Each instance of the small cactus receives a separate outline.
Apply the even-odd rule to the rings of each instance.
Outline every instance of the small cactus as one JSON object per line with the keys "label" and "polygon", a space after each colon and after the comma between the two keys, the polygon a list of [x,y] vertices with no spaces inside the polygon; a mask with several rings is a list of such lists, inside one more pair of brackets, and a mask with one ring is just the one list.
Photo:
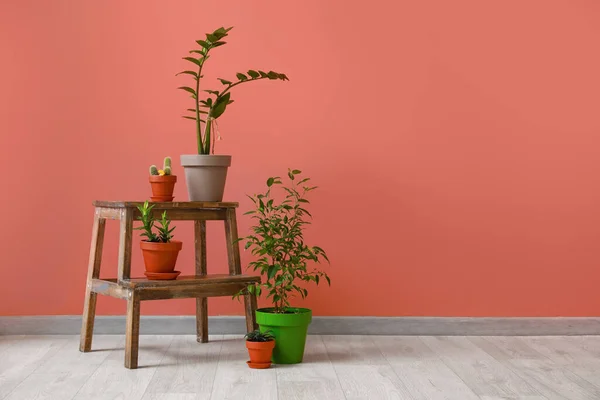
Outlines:
{"label": "small cactus", "polygon": [[172,171],[171,172],[171,167],[169,166],[165,166],[164,169],[164,174],[167,175],[171,175]]}
{"label": "small cactus", "polygon": [[159,173],[157,167],[155,165],[151,165],[149,169],[150,175],[159,175]]}
{"label": "small cactus", "polygon": [[[163,170],[166,170],[168,167],[170,170],[171,166],[171,158],[169,157],[165,157],[163,166]],[[169,175],[168,173],[167,175]]]}

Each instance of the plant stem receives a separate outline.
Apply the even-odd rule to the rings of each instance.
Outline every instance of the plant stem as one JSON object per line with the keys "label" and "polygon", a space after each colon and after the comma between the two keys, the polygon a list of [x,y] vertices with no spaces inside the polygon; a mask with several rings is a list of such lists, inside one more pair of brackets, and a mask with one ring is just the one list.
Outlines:
{"label": "plant stem", "polygon": [[246,82],[250,82],[259,80],[264,79],[268,79],[268,77],[258,77],[260,78],[255,78],[243,81],[239,81],[231,84],[219,95],[222,96],[226,93],[232,88],[242,83]]}
{"label": "plant stem", "polygon": [[199,67],[198,75],[196,81],[196,97],[195,101],[196,105],[196,120],[197,140],[198,154],[202,154],[202,148],[203,144],[202,141],[201,128],[199,104],[199,95],[200,79],[202,68],[203,63]]}
{"label": "plant stem", "polygon": [[204,143],[204,149],[203,154],[210,154],[211,134],[212,120],[211,113],[212,110],[207,114],[205,126]]}

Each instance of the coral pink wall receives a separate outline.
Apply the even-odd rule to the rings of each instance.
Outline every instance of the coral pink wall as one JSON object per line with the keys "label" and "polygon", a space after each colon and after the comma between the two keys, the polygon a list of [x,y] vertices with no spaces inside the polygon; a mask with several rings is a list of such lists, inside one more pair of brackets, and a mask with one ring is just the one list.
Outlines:
{"label": "coral pink wall", "polygon": [[[322,188],[312,196],[315,222],[308,238],[330,252],[333,287],[314,289],[303,305],[313,307],[317,315],[545,316],[600,316],[600,111],[600,4],[594,0],[553,1],[543,0],[488,2],[479,0],[435,1],[377,0],[367,2],[340,0],[268,1],[81,1],[7,0],[0,4],[0,144],[2,193],[0,315],[73,314],[81,313],[93,212],[92,199],[141,199],[148,195],[147,166],[170,154],[176,161],[175,172],[183,178],[177,156],[195,151],[193,123],[178,117],[190,105],[188,97],[174,89],[187,80],[174,74],[186,66],[181,58],[202,34],[221,25],[234,25],[228,45],[215,51],[206,72],[208,79],[233,77],[236,71],[252,68],[282,70],[292,81],[253,83],[234,92],[235,102],[219,122],[223,138],[216,152],[234,156],[225,198],[240,201],[242,212],[250,206],[244,195],[261,189],[266,176],[283,173],[288,166],[304,170]],[[226,271],[222,227],[210,224],[210,271]],[[144,303],[143,314],[192,314],[193,300]],[[179,268],[192,272],[192,227],[181,223],[177,235],[185,241]],[[116,261],[116,225],[108,226],[104,276],[110,276]],[[211,301],[211,314],[240,314],[243,306],[226,298]],[[102,314],[123,313],[124,302],[101,297],[98,310]],[[142,267],[136,239],[134,272],[141,275]],[[182,182],[175,188],[178,200],[186,197]],[[241,232],[247,232],[249,220],[240,216]]]}

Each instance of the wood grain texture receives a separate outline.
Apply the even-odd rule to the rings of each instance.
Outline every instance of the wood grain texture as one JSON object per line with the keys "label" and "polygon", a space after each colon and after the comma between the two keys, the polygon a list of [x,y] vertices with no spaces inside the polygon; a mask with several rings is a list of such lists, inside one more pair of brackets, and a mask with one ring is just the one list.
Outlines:
{"label": "wood grain texture", "polygon": [[161,287],[168,288],[181,286],[200,285],[206,285],[226,283],[251,283],[260,282],[260,276],[241,275],[215,274],[209,274],[207,275],[185,275],[177,277],[175,280],[149,280],[145,278],[135,278],[122,282],[121,285],[125,287],[138,289],[149,288],[157,288]]}
{"label": "wood grain texture", "polygon": [[224,296],[231,296],[244,289],[247,285],[243,283],[221,283],[217,284],[191,285],[182,286],[145,288],[141,289],[135,289],[139,294],[141,300],[157,300],[183,298],[215,297]]}
{"label": "wood grain texture", "polygon": [[78,392],[74,399],[79,400],[111,400],[115,399],[130,400],[137,400],[141,399],[171,344],[174,336],[144,335],[140,343],[139,356],[139,363],[143,368],[129,370],[123,368],[122,350],[111,351],[109,355]]}
{"label": "wood grain texture", "polygon": [[133,218],[133,212],[129,209],[122,209],[121,214],[119,240],[118,267],[117,278],[119,282],[130,278],[132,242]]}
{"label": "wood grain texture", "polygon": [[195,274],[199,276],[206,275],[207,273],[207,260],[206,237],[206,221],[194,221],[194,239],[195,247]]}
{"label": "wood grain texture", "polygon": [[18,343],[6,348],[2,353],[2,357],[0,361],[0,399],[4,399],[16,388],[46,360],[61,351],[70,342],[73,346],[73,350],[77,351],[77,342],[75,336],[24,336]]}
{"label": "wood grain texture", "polygon": [[238,234],[235,208],[231,208],[226,211],[225,229],[228,258],[229,271],[230,275],[237,275],[241,274],[241,265],[238,238]]}
{"label": "wood grain texture", "polygon": [[101,218],[106,219],[113,220],[117,220],[121,219],[122,214],[121,209],[115,208],[101,208],[97,207],[95,211]]}
{"label": "wood grain texture", "polygon": [[[217,210],[211,209],[200,209],[196,210],[190,209],[163,210],[157,209],[153,209],[152,214],[155,218],[160,218],[163,211],[167,211],[167,216],[170,220],[179,221],[186,221],[197,220],[201,221],[218,220],[224,220],[226,215],[226,209],[221,209]],[[134,220],[138,220],[141,214],[137,209],[133,209]]]}
{"label": "wood grain texture", "polygon": [[95,341],[95,350],[89,353],[82,353],[76,350],[77,344],[77,336],[71,336],[66,339],[66,344],[57,351],[48,354],[37,363],[37,368],[14,389],[6,399],[12,400],[33,399],[71,399],[106,359],[112,350],[123,347],[123,337],[114,335],[98,335]]}
{"label": "wood grain texture", "polygon": [[[160,210],[197,209],[206,209],[237,208],[240,204],[236,202],[152,202],[155,209]],[[135,209],[139,206],[143,205],[144,201],[135,202],[129,201],[107,201],[97,200],[92,203],[96,207],[125,209],[123,208]]]}
{"label": "wood grain texture", "polygon": [[146,391],[146,396],[153,394],[194,394],[196,399],[209,399],[211,395],[223,340],[221,335],[210,337],[210,343],[199,345],[194,335],[182,335],[174,338],[169,348],[157,369]]}
{"label": "wood grain texture", "polygon": [[331,362],[335,364],[364,365],[390,365],[375,344],[372,337],[368,336],[362,336],[350,335],[346,336],[336,335],[329,335],[327,336],[322,336],[325,345]]}
{"label": "wood grain texture", "polygon": [[257,301],[256,295],[247,291],[244,295],[245,316],[246,322],[246,329],[248,333],[256,329],[258,329],[258,325],[256,321],[256,317]]}
{"label": "wood grain texture", "polygon": [[479,398],[465,383],[462,379],[451,370],[418,336],[377,336],[372,338],[377,346],[407,389],[408,393],[416,400],[441,399],[448,400],[478,400]]}
{"label": "wood grain texture", "polygon": [[[266,371],[250,370],[245,363],[248,357],[242,336],[211,336],[209,344],[196,344],[196,335],[174,336],[142,335],[139,344],[139,369],[129,370],[122,368],[123,336],[96,335],[94,351],[85,353],[78,352],[78,335],[64,336],[0,336],[0,399],[125,399],[130,400],[210,399],[336,399],[526,400],[599,400],[597,348],[600,344],[600,338],[587,337],[530,338],[539,349],[530,347],[527,338],[477,337],[462,338],[402,337],[330,337],[308,336],[304,363],[296,365],[277,365]],[[479,391],[516,391],[517,383],[507,383],[507,370],[531,387],[534,392],[527,394],[484,394],[473,397],[473,393]],[[348,354],[341,354],[345,345],[349,349]],[[501,368],[493,367],[495,361]]]}
{"label": "wood grain texture", "polygon": [[92,289],[92,281],[99,277],[100,271],[105,230],[105,219],[101,218],[96,211],[94,219],[88,266],[88,273],[87,277],[83,311],[80,344],[80,351],[87,352],[91,350],[97,297],[96,293]]}
{"label": "wood grain texture", "polygon": [[261,370],[254,370],[247,367],[246,362],[249,358],[244,343],[243,337],[239,335],[237,336],[227,336],[223,341],[217,370],[211,395],[211,400],[234,400],[238,399],[259,400],[273,400],[278,399],[277,388],[277,373],[276,368]]}
{"label": "wood grain texture", "polygon": [[411,400],[413,399],[408,390],[389,365],[361,365],[335,364],[334,366],[346,399],[351,400],[361,400],[365,399],[380,400],[394,399]]}
{"label": "wood grain texture", "polygon": [[505,396],[512,397],[540,395],[535,389],[518,375],[483,350],[479,348],[467,339],[463,337],[422,337],[422,339],[452,370],[458,376],[479,396]]}
{"label": "wood grain texture", "polygon": [[[207,260],[206,237],[206,221],[194,221],[195,254],[195,274],[198,276],[202,276],[207,275]],[[197,342],[204,343],[208,342],[208,299],[205,297],[196,298],[196,330]]]}
{"label": "wood grain texture", "polygon": [[326,348],[320,336],[308,336],[303,363],[294,365],[280,365],[276,366],[278,386],[278,395],[280,399],[299,400],[309,399],[314,400],[328,399],[329,400],[343,400],[345,397],[334,368],[328,356]]}
{"label": "wood grain texture", "polygon": [[93,294],[95,293],[126,300],[128,295],[129,290],[116,282],[116,280],[93,279],[91,285]]}
{"label": "wood grain texture", "polygon": [[136,369],[138,366],[139,331],[140,305],[140,298],[138,293],[131,288],[128,295],[127,308],[127,319],[125,345],[125,367],[129,369]]}
{"label": "wood grain texture", "polygon": [[322,336],[328,356],[334,367],[346,399],[413,399],[404,384],[395,373],[370,336]]}

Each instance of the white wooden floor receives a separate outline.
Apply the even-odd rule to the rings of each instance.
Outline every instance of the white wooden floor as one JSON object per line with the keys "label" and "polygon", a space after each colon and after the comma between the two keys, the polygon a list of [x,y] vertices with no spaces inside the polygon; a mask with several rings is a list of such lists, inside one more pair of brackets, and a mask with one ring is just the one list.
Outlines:
{"label": "white wooden floor", "polygon": [[562,337],[460,337],[312,336],[308,339],[305,362],[299,365],[275,366],[268,370],[250,370],[246,365],[247,353],[241,336],[213,336],[209,344],[197,344],[194,336],[140,336],[140,369],[127,371],[123,366],[123,336],[94,336],[93,352],[84,354],[78,351],[78,336],[0,336],[0,399],[20,400],[41,399],[121,399],[125,400],[258,399],[380,399],[489,400],[512,399],[536,400],[567,399],[600,399],[600,336]]}

